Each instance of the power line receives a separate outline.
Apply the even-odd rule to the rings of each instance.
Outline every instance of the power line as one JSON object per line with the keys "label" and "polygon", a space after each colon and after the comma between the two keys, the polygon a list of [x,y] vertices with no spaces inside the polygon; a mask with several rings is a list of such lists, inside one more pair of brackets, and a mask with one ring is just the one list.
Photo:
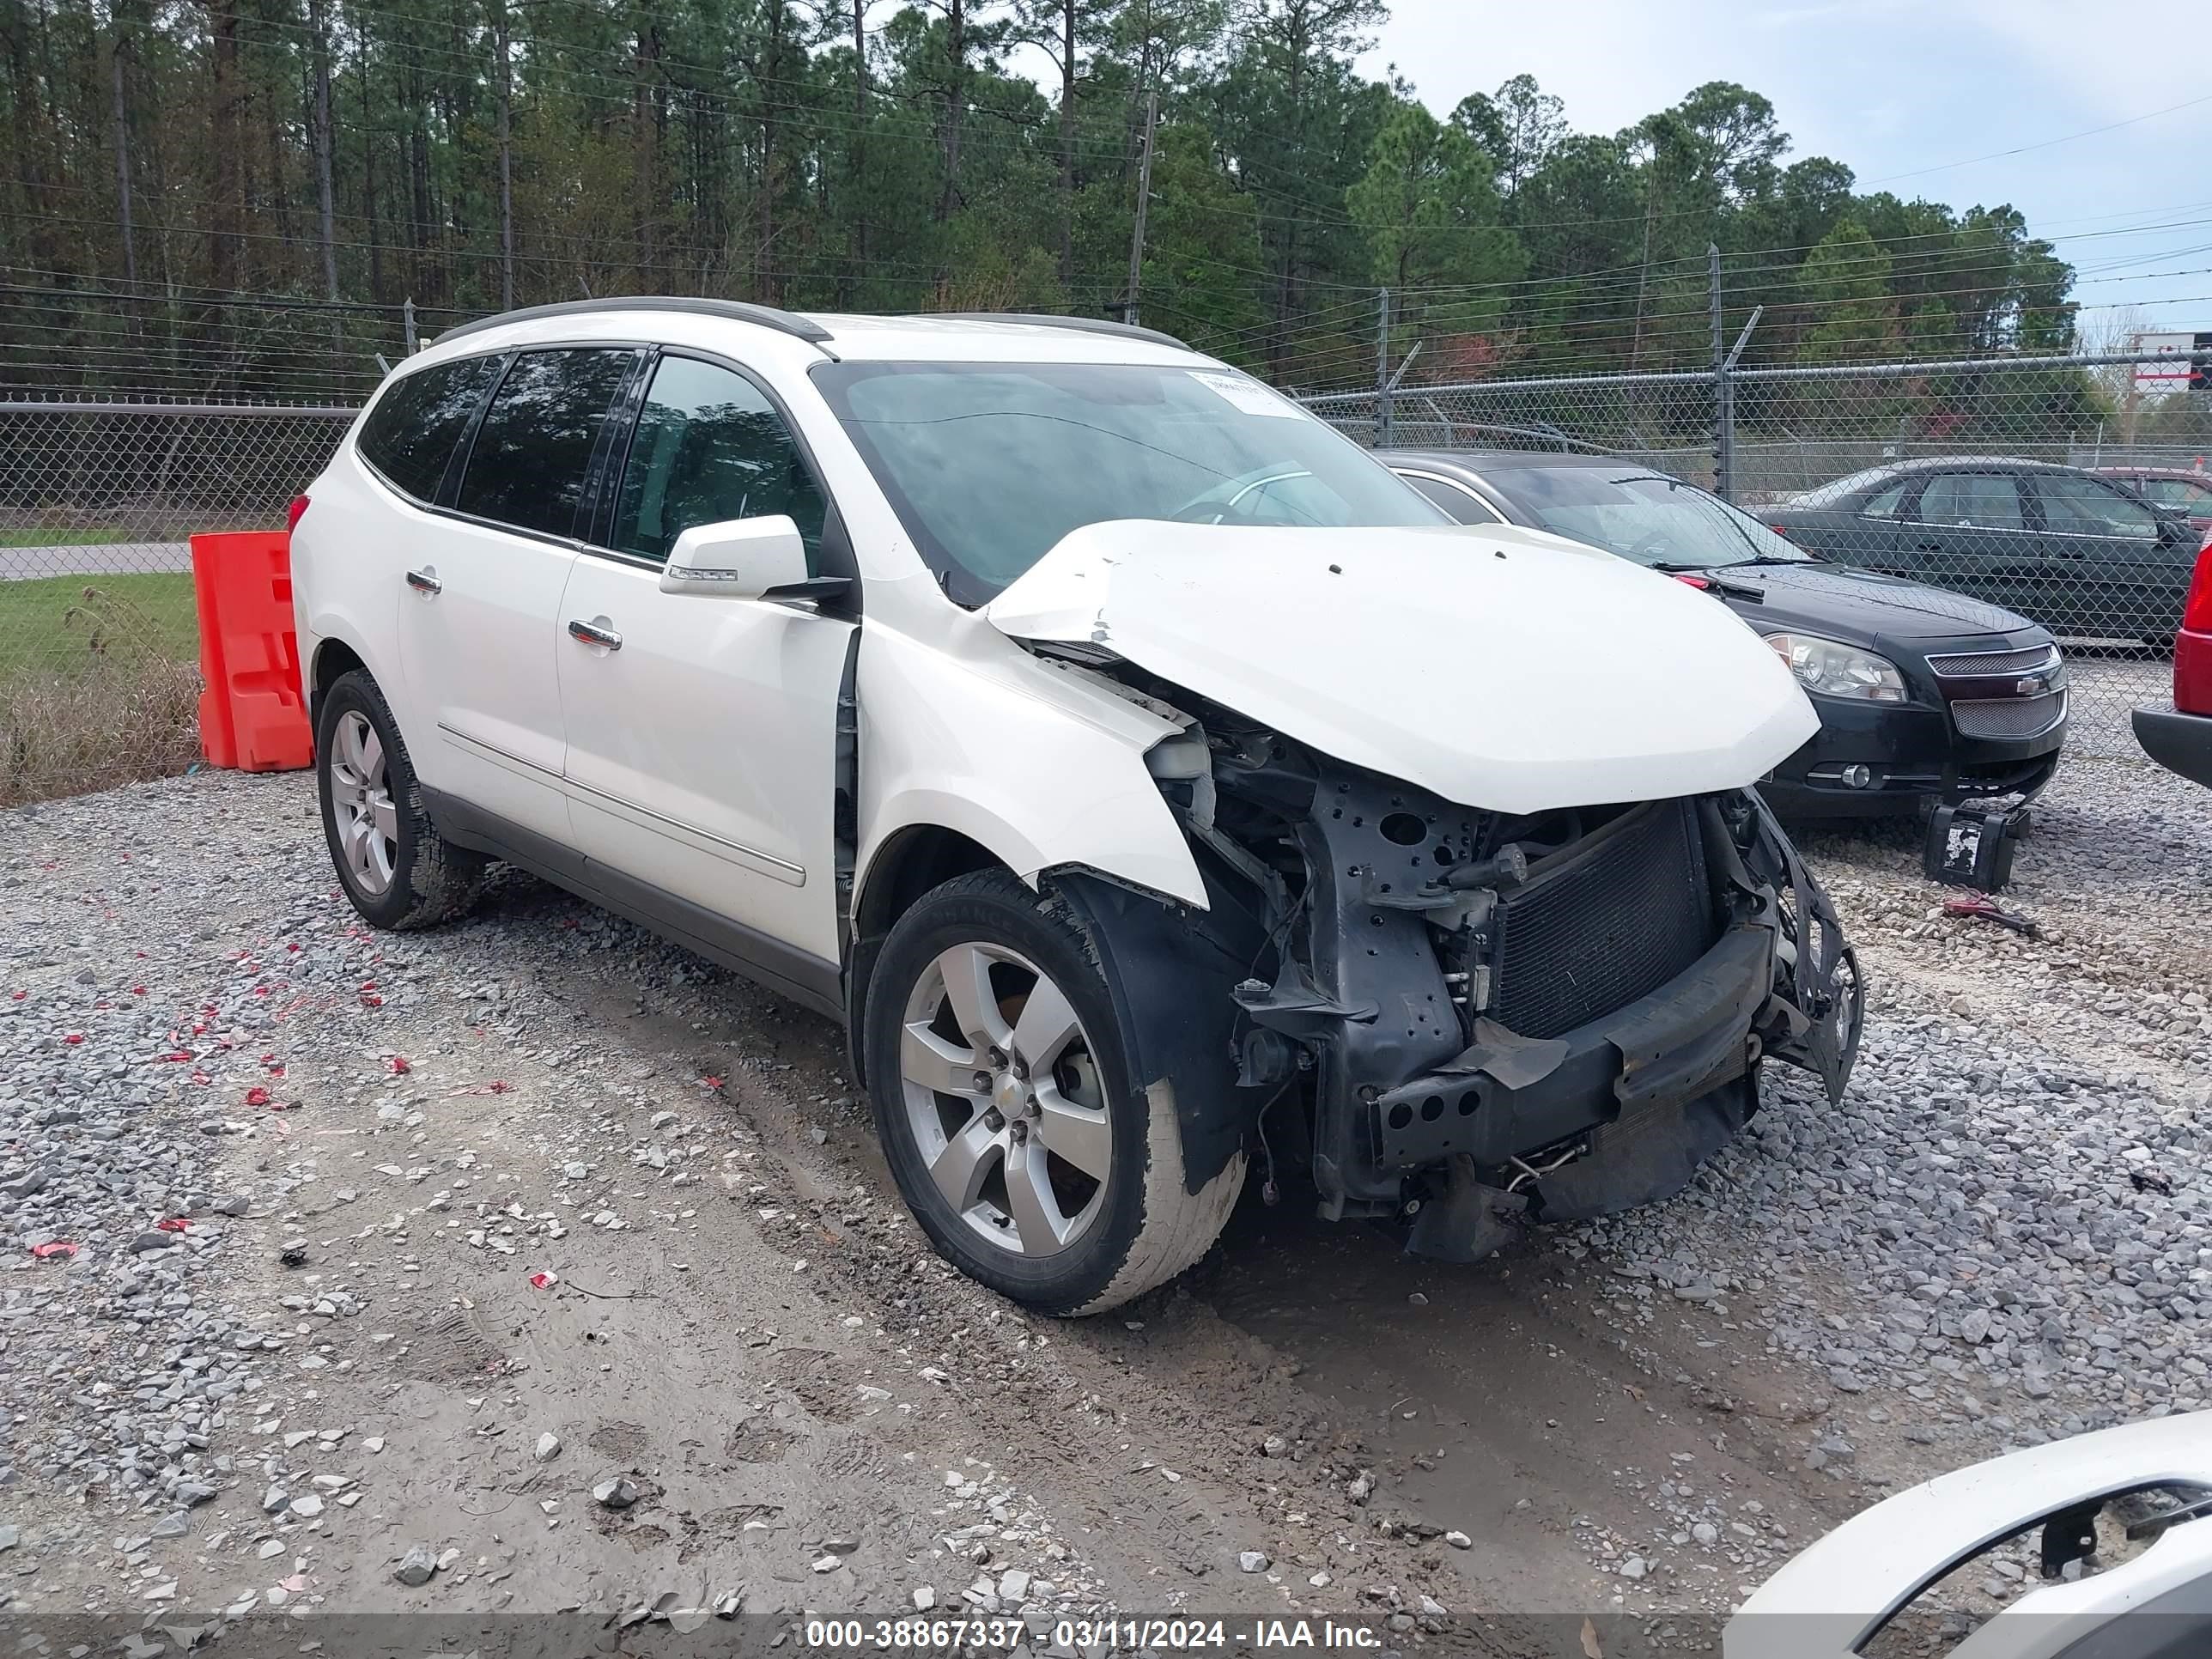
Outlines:
{"label": "power line", "polygon": [[2112,131],[2186,109],[2212,103],[2212,93],[2100,126],[1954,161],[1948,162],[1890,175],[1868,183],[1875,185],[2029,153]]}

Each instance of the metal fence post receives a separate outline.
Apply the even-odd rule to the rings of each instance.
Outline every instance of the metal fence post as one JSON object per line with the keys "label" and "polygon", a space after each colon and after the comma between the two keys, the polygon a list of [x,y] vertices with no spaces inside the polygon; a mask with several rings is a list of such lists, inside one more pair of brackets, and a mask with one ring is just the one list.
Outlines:
{"label": "metal fence post", "polygon": [[1378,325],[1376,371],[1376,447],[1390,447],[1393,437],[1393,411],[1395,386],[1389,368],[1390,292],[1387,287],[1378,289]]}
{"label": "metal fence post", "polygon": [[1732,364],[1724,347],[1721,257],[1717,243],[1708,243],[1710,337],[1713,380],[1714,464],[1715,493],[1726,501],[1733,501],[1734,421]]}
{"label": "metal fence post", "polygon": [[418,349],[415,308],[410,296],[403,301],[403,316],[406,356],[412,356]]}

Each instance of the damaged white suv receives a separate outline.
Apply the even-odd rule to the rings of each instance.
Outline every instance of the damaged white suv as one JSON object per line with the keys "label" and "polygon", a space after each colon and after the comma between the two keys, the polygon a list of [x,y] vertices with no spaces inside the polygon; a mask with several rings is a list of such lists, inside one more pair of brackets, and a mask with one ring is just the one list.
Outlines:
{"label": "damaged white suv", "polygon": [[1817,726],[1790,672],[1725,611],[1674,580],[1577,544],[1506,526],[1462,529],[1333,429],[1249,378],[1147,331],[1054,318],[811,318],[725,301],[632,299],[524,310],[450,332],[392,375],[299,508],[291,562],[329,844],[347,894],[377,926],[421,927],[459,915],[491,860],[518,864],[844,1022],[896,1182],[936,1247],[974,1277],[1024,1303],[1070,1314],[1109,1308],[1182,1272],[1212,1243],[1255,1161],[1268,1187],[1309,1182],[1324,1213],[1395,1226],[1414,1251],[1471,1261],[1528,1221],[1589,1217],[1669,1194],[1753,1113],[1766,1056],[1845,1084],[1863,998],[1833,913],[1750,787]]}

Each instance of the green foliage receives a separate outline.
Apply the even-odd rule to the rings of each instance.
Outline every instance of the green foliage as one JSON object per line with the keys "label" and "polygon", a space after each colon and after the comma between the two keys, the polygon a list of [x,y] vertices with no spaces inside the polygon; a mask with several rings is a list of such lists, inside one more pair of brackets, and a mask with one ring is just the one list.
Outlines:
{"label": "green foliage", "polygon": [[1896,306],[1891,292],[1891,259],[1856,221],[1839,222],[1812,250],[1797,272],[1796,299],[1811,319],[1803,328],[1798,349],[1799,360],[1808,363],[1833,363],[1893,355],[1897,340]]}
{"label": "green foliage", "polygon": [[[1423,342],[1413,378],[1702,364],[1711,352],[1705,249],[1722,251],[1728,330],[1763,304],[1752,364],[2051,350],[2074,340],[2073,272],[2008,205],[1954,208],[1856,190],[1850,168],[1829,157],[1795,157],[1770,100],[1744,86],[1714,81],[1616,134],[1576,133],[1563,104],[1523,73],[1436,118],[1403,82],[1369,81],[1353,65],[1385,15],[1382,0],[346,0],[0,1],[0,380],[25,388],[357,399],[404,348],[398,307],[411,299],[425,334],[501,306],[629,292],[702,293],[818,309],[1026,308],[1140,315],[1292,386],[1368,384],[1376,372],[1375,288],[1393,290],[1393,357]],[[1139,294],[1126,292],[1148,93],[1161,110]]]}
{"label": "green foliage", "polygon": [[1519,240],[1503,223],[1489,161],[1462,131],[1438,123],[1419,104],[1405,104],[1391,114],[1370,149],[1368,169],[1346,192],[1349,216],[1366,237],[1376,282],[1403,289],[1417,286],[1497,285],[1519,276],[1523,263]]}

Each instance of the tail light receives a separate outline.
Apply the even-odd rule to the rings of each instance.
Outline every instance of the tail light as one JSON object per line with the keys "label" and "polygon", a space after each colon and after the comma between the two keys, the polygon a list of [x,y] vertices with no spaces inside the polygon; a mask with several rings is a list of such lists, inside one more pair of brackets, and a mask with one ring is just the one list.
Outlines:
{"label": "tail light", "polygon": [[2173,700],[2175,707],[2185,713],[2212,716],[2212,540],[2199,553],[2174,648],[2173,665]]}
{"label": "tail light", "polygon": [[1701,591],[1710,590],[1712,585],[1708,579],[1696,574],[1683,573],[1668,573],[1678,581]]}
{"label": "tail light", "polygon": [[295,530],[301,517],[310,505],[310,498],[307,495],[302,494],[295,497],[289,503],[287,518],[287,534]]}
{"label": "tail light", "polygon": [[2212,537],[2208,538],[2197,560],[2191,587],[2185,605],[2181,626],[2184,632],[2212,634]]}

